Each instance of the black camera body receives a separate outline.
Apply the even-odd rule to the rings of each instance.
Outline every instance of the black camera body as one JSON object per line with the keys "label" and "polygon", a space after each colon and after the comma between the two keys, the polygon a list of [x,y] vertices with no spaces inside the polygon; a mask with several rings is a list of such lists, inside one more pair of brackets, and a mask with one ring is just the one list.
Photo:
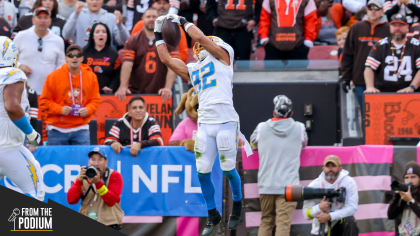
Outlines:
{"label": "black camera body", "polygon": [[91,165],[91,166],[86,167],[86,174],[87,178],[94,178],[97,174],[96,170],[99,170],[101,172],[99,168],[95,166]]}
{"label": "black camera body", "polygon": [[332,201],[333,198],[336,198],[338,202],[344,203],[345,202],[346,192],[346,188],[344,187],[340,187],[342,188],[336,190],[332,189],[313,188],[301,186],[299,185],[289,185],[287,186],[286,187],[286,201],[291,202],[297,202],[314,199],[321,199],[325,196],[328,201]]}
{"label": "black camera body", "polygon": [[413,191],[413,184],[411,182],[403,183],[402,183],[398,181],[393,181],[391,185],[391,190],[394,191],[398,191],[407,192],[408,190],[409,185],[411,187],[411,191]]}

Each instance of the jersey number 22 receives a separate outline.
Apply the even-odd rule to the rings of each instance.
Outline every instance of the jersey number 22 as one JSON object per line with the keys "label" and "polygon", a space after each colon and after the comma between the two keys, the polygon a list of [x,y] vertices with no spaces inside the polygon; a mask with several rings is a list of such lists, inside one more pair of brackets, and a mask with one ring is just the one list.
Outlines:
{"label": "jersey number 22", "polygon": [[192,72],[192,79],[194,87],[198,95],[201,91],[203,91],[212,87],[216,87],[217,83],[216,78],[212,79],[207,79],[211,76],[215,74],[215,68],[213,62],[210,62],[199,69]]}

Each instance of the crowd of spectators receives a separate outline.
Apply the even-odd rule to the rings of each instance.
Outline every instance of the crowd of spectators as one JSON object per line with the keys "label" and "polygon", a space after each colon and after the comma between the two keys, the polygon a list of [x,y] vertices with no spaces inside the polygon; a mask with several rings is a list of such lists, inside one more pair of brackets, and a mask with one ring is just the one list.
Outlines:
{"label": "crowd of spectators", "polygon": [[[116,94],[120,99],[124,99],[126,94],[159,93],[164,101],[171,98],[175,75],[161,63],[156,52],[153,30],[156,15],[178,14],[190,21],[195,21],[205,34],[218,36],[231,45],[235,51],[235,60],[250,60],[256,49],[263,46],[265,53],[265,60],[306,60],[311,47],[318,45],[339,45],[338,59],[342,62],[340,74],[346,86],[354,85],[359,103],[366,88],[363,74],[367,57],[373,45],[390,34],[388,23],[393,15],[398,14],[404,16],[409,26],[407,38],[419,36],[420,4],[415,0],[370,0],[300,0],[295,2],[272,0],[244,0],[237,3],[226,0],[210,0],[206,1],[190,0],[175,1],[163,0],[127,0],[127,7],[123,7],[123,0],[24,0],[18,1],[0,0],[0,25],[3,29],[0,34],[14,38],[20,52],[20,68],[28,75],[30,87],[41,95],[45,79],[53,70],[60,68],[64,61],[64,51],[73,43],[83,48],[84,63],[91,67],[97,77],[101,94]],[[191,48],[194,43],[181,27],[181,41],[177,48],[172,48],[172,56],[178,57],[185,62],[190,58]],[[46,14],[39,12],[40,7],[47,9]],[[42,48],[47,48],[51,53],[45,54]],[[156,9],[146,14],[150,8]]]}

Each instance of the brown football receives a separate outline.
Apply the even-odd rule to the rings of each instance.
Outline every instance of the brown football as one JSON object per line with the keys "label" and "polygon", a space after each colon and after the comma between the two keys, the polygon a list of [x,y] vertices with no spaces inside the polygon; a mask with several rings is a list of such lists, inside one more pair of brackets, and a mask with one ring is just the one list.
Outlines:
{"label": "brown football", "polygon": [[181,37],[181,33],[180,28],[178,24],[170,21],[171,20],[165,19],[162,25],[162,36],[164,40],[166,43],[167,44],[175,48],[177,47],[180,41]]}

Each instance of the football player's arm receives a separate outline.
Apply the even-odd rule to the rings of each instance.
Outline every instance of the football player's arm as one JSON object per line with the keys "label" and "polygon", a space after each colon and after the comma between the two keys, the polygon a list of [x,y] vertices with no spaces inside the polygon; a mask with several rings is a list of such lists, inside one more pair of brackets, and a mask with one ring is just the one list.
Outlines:
{"label": "football player's arm", "polygon": [[12,121],[22,132],[26,134],[29,140],[32,141],[36,139],[39,135],[32,127],[29,122],[26,116],[24,111],[21,106],[21,99],[25,84],[22,82],[17,82],[12,84],[6,85],[3,91],[3,95],[4,107],[9,117]]}
{"label": "football player's arm", "polygon": [[[230,65],[230,57],[227,51],[208,38],[199,28],[194,25],[190,26],[192,27],[188,27],[187,32],[190,36],[193,39],[197,42],[199,42],[203,48],[209,52],[212,56],[216,58],[224,64],[226,65]],[[186,23],[183,25],[185,29],[185,26],[190,23]]]}
{"label": "football player's arm", "polygon": [[169,53],[167,47],[165,43],[164,43],[157,46],[157,50],[159,55],[160,60],[171,70],[176,74],[183,78],[184,79],[189,80],[190,78],[187,67],[183,61],[177,58],[172,58]]}

